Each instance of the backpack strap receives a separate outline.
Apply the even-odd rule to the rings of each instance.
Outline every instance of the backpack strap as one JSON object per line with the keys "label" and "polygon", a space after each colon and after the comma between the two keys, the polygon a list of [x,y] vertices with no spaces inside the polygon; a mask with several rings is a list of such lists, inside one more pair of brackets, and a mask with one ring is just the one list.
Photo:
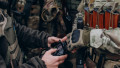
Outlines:
{"label": "backpack strap", "polygon": [[4,15],[3,15],[1,11],[0,12],[0,37],[4,35],[4,29],[7,22],[7,20]]}

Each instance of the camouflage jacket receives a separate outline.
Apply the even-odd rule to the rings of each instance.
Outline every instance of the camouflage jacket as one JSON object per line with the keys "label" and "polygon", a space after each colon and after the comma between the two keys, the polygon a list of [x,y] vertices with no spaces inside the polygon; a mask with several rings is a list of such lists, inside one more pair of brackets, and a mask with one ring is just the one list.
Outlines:
{"label": "camouflage jacket", "polygon": [[[38,67],[41,68],[46,68],[46,67],[43,61],[39,59],[41,58],[38,57],[35,57],[31,58],[28,62],[23,64],[22,65],[15,68],[36,68]],[[6,67],[5,61],[4,60],[2,56],[0,54],[0,68],[9,68],[11,67]]]}
{"label": "camouflage jacket", "polygon": [[[13,59],[14,56],[16,56],[15,61],[15,64],[17,65],[12,65],[13,66],[15,67],[13,68],[18,68],[19,65],[21,67],[19,68],[24,68],[22,67],[26,68],[35,67],[33,66],[38,67],[44,68],[45,67],[45,63],[44,65],[43,60],[42,62],[38,56],[37,58],[35,57],[33,58],[25,64],[22,64],[18,62],[20,61],[19,57],[21,57],[21,53],[22,51],[22,55],[23,53],[24,48],[28,47],[31,48],[38,48],[42,47],[43,48],[47,48],[47,39],[49,36],[50,35],[44,32],[40,32],[36,30],[33,30],[29,28],[24,27],[26,26],[21,26],[20,24],[16,23],[17,22],[10,17],[8,16],[5,18],[4,18],[6,22],[6,18],[7,20],[6,24],[5,22],[5,27],[3,31],[1,27],[0,29],[0,33],[1,31],[0,38],[0,54],[3,58],[5,62],[5,64],[8,68],[12,67],[11,66],[11,58]],[[11,53],[14,53],[12,54],[16,53],[16,52],[18,53],[13,56],[13,57],[11,57]],[[16,45],[16,47],[15,48],[10,48],[12,44],[12,46]],[[16,38],[17,36],[18,44],[15,42]],[[20,53],[17,49],[18,47],[20,51],[21,49],[21,52]],[[2,23],[4,22],[0,22],[0,26]],[[12,51],[10,51],[10,49],[14,50]],[[17,58],[19,59],[16,60],[16,58]],[[22,57],[23,59],[24,57],[24,56]],[[20,43],[20,47],[19,45]],[[14,62],[12,63],[14,64]],[[0,66],[2,66],[1,64]],[[3,34],[5,35],[2,35]],[[38,61],[39,60],[41,61]]]}

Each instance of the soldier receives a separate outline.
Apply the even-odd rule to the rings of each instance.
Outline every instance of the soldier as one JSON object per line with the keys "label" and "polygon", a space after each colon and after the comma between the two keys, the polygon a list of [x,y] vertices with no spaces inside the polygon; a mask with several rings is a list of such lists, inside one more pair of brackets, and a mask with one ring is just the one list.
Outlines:
{"label": "soldier", "polygon": [[[37,67],[42,68],[57,68],[59,64],[63,63],[65,58],[67,57],[67,55],[59,56],[52,56],[51,54],[57,50],[55,49],[51,49],[45,53],[41,60],[39,56],[35,57],[34,57],[31,59],[26,63],[25,62],[25,58],[23,50],[25,47],[36,48],[40,47],[45,48],[47,49],[52,43],[57,42],[61,39],[55,37],[50,37],[50,35],[44,32],[40,32],[36,30],[33,30],[29,28],[27,28],[24,26],[19,25],[15,20],[10,17],[2,10],[0,10],[0,51],[1,49],[0,54],[0,64],[1,62],[0,66],[1,68],[5,67],[10,68],[39,68]],[[63,41],[65,41],[66,38],[64,38],[60,40]],[[21,44],[20,46],[18,45]]]}
{"label": "soldier", "polygon": [[[102,67],[107,68],[119,68],[120,64],[120,45],[119,47],[120,41],[120,35],[119,37],[120,32],[120,28],[117,28],[112,30],[96,29],[89,30],[83,29],[84,30],[80,29],[76,29],[71,32],[68,36],[68,44],[67,46],[69,51],[71,51],[75,49],[76,48],[85,47],[89,47],[96,48],[92,51],[94,52],[90,54],[92,54],[92,63],[91,61],[88,61],[89,64],[87,64],[93,67],[90,67],[90,68],[104,68]],[[95,62],[94,64],[95,66],[90,65],[94,62],[93,61]],[[89,68],[89,67],[89,66],[87,67]]]}
{"label": "soldier", "polygon": [[[40,2],[40,0],[18,0],[15,7],[16,7],[17,10],[16,11],[24,14],[22,17],[24,18],[21,18],[22,21],[21,22],[21,24],[23,24],[33,29],[39,30],[39,27],[40,23],[39,25],[40,20],[40,16],[39,18],[41,9]],[[19,16],[15,16],[15,14],[13,15],[18,18],[15,19],[17,20],[21,20],[19,19],[21,17]],[[25,22],[26,22],[26,23],[25,24]]]}
{"label": "soldier", "polygon": [[[84,25],[86,25],[86,21],[84,24],[83,26],[83,24],[84,20],[83,19],[82,21],[83,17],[82,13],[78,13],[77,15],[76,13],[76,17],[74,21],[73,28],[72,32],[69,35],[68,33],[68,38],[67,43],[68,41],[68,46],[67,46],[69,51],[72,51],[74,54],[77,50],[77,56],[82,54],[79,54],[81,53],[80,50],[82,50],[82,53],[83,58],[86,58],[86,62],[87,68],[119,68],[120,64],[119,59],[120,61],[120,56],[119,49],[120,51],[119,45],[120,41],[119,34],[120,32],[119,31],[120,29],[115,27],[116,29],[109,30],[99,29],[93,29],[88,27],[83,29]],[[73,59],[77,57],[73,57],[72,59],[72,64],[73,62],[74,68],[76,68],[77,67],[75,63],[80,62],[78,63],[83,63],[83,61],[76,60],[76,61],[74,60]],[[84,11],[84,6],[80,6],[78,7],[81,11],[80,12]],[[88,53],[84,52],[84,48],[88,47],[87,52]],[[83,56],[85,54],[87,54],[87,57]],[[112,3],[113,5],[118,3]],[[106,4],[107,6],[112,4]],[[86,66],[82,66],[81,68],[85,67]],[[101,7],[100,7],[101,9],[104,5]],[[98,4],[95,5],[99,6]],[[77,68],[80,68],[80,64],[79,67]],[[81,3],[82,5],[84,4],[82,3]],[[81,58],[80,56],[79,58]],[[87,22],[88,24],[88,21]],[[118,24],[118,21],[117,22]],[[114,23],[115,25],[115,22]]]}
{"label": "soldier", "polygon": [[91,4],[93,4],[95,0],[81,0],[81,2],[78,7],[77,10],[80,12],[84,12],[84,7],[90,6],[89,7],[91,12],[92,8],[93,10],[93,5]]}
{"label": "soldier", "polygon": [[[61,14],[57,5],[53,0],[47,0],[47,3],[45,0],[45,6],[46,5],[48,5],[48,4],[52,6],[54,7],[48,7],[46,8],[50,8],[48,9],[52,11],[51,12],[50,14],[52,14],[56,16],[52,16],[50,17],[55,19],[51,19],[53,20],[49,22],[43,21],[45,22],[42,22],[41,17],[43,14],[41,16],[41,11],[42,9],[43,7],[42,6],[44,0],[39,1],[40,0],[8,0],[8,3],[4,2],[3,2],[0,4],[2,7],[3,3],[5,3],[3,8],[6,7],[8,7],[8,10],[7,10],[9,14],[10,15],[19,23],[23,25],[25,25],[32,28],[33,29],[40,29],[40,31],[44,31],[48,33],[53,36],[57,36],[64,35],[65,33],[66,28],[64,22],[62,18],[62,14]],[[42,50],[43,49],[39,48],[32,49],[28,47],[24,50],[26,50],[26,54],[28,58],[28,59],[34,56],[39,55]],[[56,10],[53,9],[56,9],[57,7],[57,14],[56,12],[55,14]],[[49,4],[50,2],[53,4]],[[40,2],[41,4],[39,4]],[[40,7],[42,7],[41,9]],[[45,9],[46,7],[44,8]],[[43,11],[44,12],[44,9]],[[65,27],[62,27],[63,26]]]}
{"label": "soldier", "polygon": [[56,0],[44,0],[44,5],[41,16],[43,21],[42,26],[43,30],[54,36],[61,37],[59,36],[63,37],[66,33],[66,26],[62,16],[63,16],[63,12],[61,11],[59,7],[55,1]]}
{"label": "soldier", "polygon": [[41,6],[40,5],[42,4],[38,4],[42,2],[43,1],[39,2],[39,0],[8,0],[6,1],[0,1],[1,5],[0,7],[3,9],[7,9],[8,14],[16,19],[16,21],[23,25],[25,25],[32,28],[33,29],[37,29],[38,31],[39,27],[39,24],[40,20],[38,19],[40,19],[39,15],[41,14],[40,10]]}

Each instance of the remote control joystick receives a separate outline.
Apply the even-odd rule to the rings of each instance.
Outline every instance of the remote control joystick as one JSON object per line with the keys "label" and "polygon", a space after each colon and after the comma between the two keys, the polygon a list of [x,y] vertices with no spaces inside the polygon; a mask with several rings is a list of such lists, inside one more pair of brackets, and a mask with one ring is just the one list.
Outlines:
{"label": "remote control joystick", "polygon": [[55,56],[59,56],[64,55],[67,53],[67,43],[65,42],[58,41],[60,42],[52,43],[54,44],[50,45],[58,50],[51,55]]}

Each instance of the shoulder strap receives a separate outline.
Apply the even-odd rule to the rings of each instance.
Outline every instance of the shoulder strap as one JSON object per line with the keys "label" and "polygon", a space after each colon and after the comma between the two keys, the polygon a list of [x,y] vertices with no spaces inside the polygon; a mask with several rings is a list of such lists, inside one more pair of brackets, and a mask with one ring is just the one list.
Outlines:
{"label": "shoulder strap", "polygon": [[4,32],[5,26],[7,22],[7,20],[2,13],[2,12],[1,10],[0,17],[0,37],[4,35]]}

